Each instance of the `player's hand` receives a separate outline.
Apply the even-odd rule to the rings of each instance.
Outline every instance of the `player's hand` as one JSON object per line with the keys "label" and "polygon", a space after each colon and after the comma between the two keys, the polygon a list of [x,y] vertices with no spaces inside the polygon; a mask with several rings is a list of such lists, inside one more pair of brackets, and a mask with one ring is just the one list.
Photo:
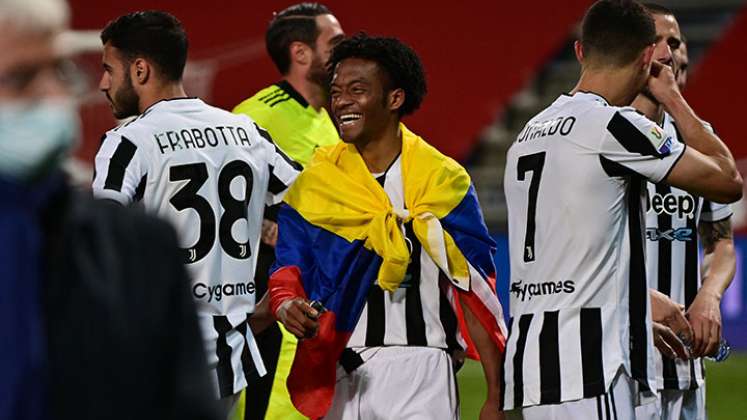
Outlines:
{"label": "player's hand", "polygon": [[276,245],[278,237],[278,227],[277,223],[267,219],[263,219],[261,229],[261,242],[274,248]]}
{"label": "player's hand", "polygon": [[278,320],[284,325],[286,329],[298,338],[312,338],[316,335],[319,325],[317,319],[319,315],[318,311],[311,307],[306,299],[298,298],[293,298],[285,301],[279,306],[275,315]]}
{"label": "player's hand", "polygon": [[505,420],[505,416],[503,412],[498,409],[498,405],[492,400],[487,400],[482,407],[479,416],[479,420]]}
{"label": "player's hand", "polygon": [[716,351],[721,337],[721,324],[720,301],[717,295],[702,289],[696,296],[686,314],[693,331],[692,350],[694,357],[701,357],[713,355]]}
{"label": "player's hand", "polygon": [[653,329],[654,343],[657,348],[663,355],[671,359],[679,358],[685,360],[690,356],[685,345],[669,327],[657,322],[653,322]]}
{"label": "player's hand", "polygon": [[666,106],[667,103],[674,98],[680,95],[679,90],[674,73],[671,67],[654,60],[652,62],[650,75],[647,81],[647,87],[649,92],[662,104]]}
{"label": "player's hand", "polygon": [[673,301],[666,295],[654,289],[649,289],[649,293],[651,301],[652,315],[653,321],[664,325],[671,329],[676,335],[686,343],[692,343],[692,328],[685,317],[684,306]]}

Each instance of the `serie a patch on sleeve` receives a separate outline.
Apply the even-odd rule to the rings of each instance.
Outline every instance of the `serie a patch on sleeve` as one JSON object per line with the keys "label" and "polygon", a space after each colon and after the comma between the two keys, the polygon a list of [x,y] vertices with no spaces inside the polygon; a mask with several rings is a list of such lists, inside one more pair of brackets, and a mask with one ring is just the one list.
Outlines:
{"label": "serie a patch on sleeve", "polygon": [[652,144],[658,153],[662,156],[666,156],[671,153],[672,137],[666,133],[658,126],[652,125],[649,130],[646,134],[646,136]]}

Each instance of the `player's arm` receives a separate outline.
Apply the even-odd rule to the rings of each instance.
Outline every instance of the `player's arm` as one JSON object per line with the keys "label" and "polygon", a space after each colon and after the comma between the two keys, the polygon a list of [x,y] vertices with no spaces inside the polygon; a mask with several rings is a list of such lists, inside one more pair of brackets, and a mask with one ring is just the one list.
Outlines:
{"label": "player's arm", "polygon": [[669,184],[696,194],[713,201],[721,203],[729,203],[739,200],[742,195],[742,178],[736,167],[734,159],[728,148],[698,117],[679,92],[672,69],[654,61],[651,77],[648,82],[649,90],[660,102],[677,123],[678,128],[689,146],[681,158],[674,166],[666,179]]}
{"label": "player's arm", "polygon": [[503,413],[499,411],[501,395],[502,391],[500,385],[501,370],[503,355],[488,333],[470,309],[466,301],[460,296],[461,304],[464,314],[467,328],[479,354],[487,385],[487,397],[480,413],[480,420],[497,419],[504,419]]}
{"label": "player's arm", "polygon": [[733,279],[736,269],[736,256],[731,225],[731,217],[715,222],[701,221],[699,225],[699,237],[703,246],[704,253],[702,269],[703,275],[702,285],[695,298],[688,310],[687,315],[693,329],[693,343],[692,347],[694,355],[699,357],[713,354],[716,350],[721,336],[721,323],[720,302],[723,295]]}
{"label": "player's arm", "polygon": [[266,292],[258,304],[255,307],[254,311],[249,319],[249,325],[255,335],[260,333],[275,322],[275,319],[270,309],[270,300],[269,296]]}
{"label": "player's arm", "polygon": [[108,132],[95,158],[95,175],[92,186],[93,196],[99,199],[109,199],[124,205],[128,205],[142,198],[142,192],[147,181],[147,159],[145,155],[145,151],[132,140],[116,132]]}

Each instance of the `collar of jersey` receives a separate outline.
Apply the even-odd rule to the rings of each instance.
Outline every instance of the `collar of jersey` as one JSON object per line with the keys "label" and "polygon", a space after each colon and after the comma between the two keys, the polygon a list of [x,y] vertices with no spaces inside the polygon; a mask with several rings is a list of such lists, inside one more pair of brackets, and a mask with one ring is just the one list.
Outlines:
{"label": "collar of jersey", "polygon": [[609,102],[602,96],[598,94],[588,91],[579,91],[572,95],[567,93],[562,94],[570,98],[585,100],[595,100],[600,102],[606,106],[609,106]]}
{"label": "collar of jersey", "polygon": [[282,80],[275,84],[304,108],[309,107],[309,103],[305,99],[287,80]]}
{"label": "collar of jersey", "polygon": [[144,110],[140,115],[141,117],[144,116],[151,111],[156,107],[162,104],[192,100],[200,100],[196,97],[178,97],[176,98],[172,98],[162,99],[154,103]]}

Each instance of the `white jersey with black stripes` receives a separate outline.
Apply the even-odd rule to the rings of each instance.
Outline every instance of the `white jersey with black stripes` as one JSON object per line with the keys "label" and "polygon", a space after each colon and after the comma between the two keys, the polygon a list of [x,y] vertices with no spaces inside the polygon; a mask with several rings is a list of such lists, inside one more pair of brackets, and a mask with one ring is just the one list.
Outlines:
{"label": "white jersey with black stripes", "polygon": [[504,180],[509,222],[509,246],[511,267],[510,300],[511,321],[503,372],[505,383],[503,404],[506,409],[562,403],[599,396],[608,391],[620,367],[644,389],[654,389],[654,351],[644,257],[644,227],[645,179],[657,182],[664,179],[684,152],[684,146],[668,137],[656,124],[629,108],[610,106],[605,99],[592,93],[579,92],[572,96],[564,95],[528,122],[508,151]]}
{"label": "white jersey with black stripes", "polygon": [[246,116],[238,115],[210,106],[195,97],[158,102],[132,121],[108,132],[95,159],[94,195],[98,198],[111,199],[126,205],[141,201],[146,210],[171,222],[177,230],[183,251],[183,257],[193,280],[191,291],[196,302],[210,366],[215,372],[217,388],[221,398],[235,393],[246,387],[246,376],[254,369],[263,374],[264,368],[247,321],[255,306],[254,275],[264,207],[278,203],[301,169],[276,148],[269,135]]}
{"label": "white jersey with black stripes", "polygon": [[[733,214],[730,205],[714,203],[664,183],[648,183],[648,198],[646,218],[647,276],[650,287],[655,288],[675,301],[688,307],[694,299],[701,285],[698,243],[698,226],[700,222],[715,222],[726,219]],[[704,379],[703,359],[689,360],[674,360],[664,357],[657,351],[656,358],[657,389],[680,390],[689,390],[703,385]],[[662,127],[666,134],[677,141],[684,142],[677,129],[675,123],[669,115],[665,113]]]}
{"label": "white jersey with black stripes", "polygon": [[[364,350],[371,347],[392,346],[413,346],[432,347],[450,351],[463,348],[463,342],[459,336],[456,317],[445,292],[446,288],[441,288],[439,283],[448,281],[428,253],[424,252],[412,229],[411,222],[402,227],[411,253],[411,261],[408,267],[405,279],[397,290],[391,292],[385,291],[376,284],[371,287],[361,316],[347,345],[366,356]],[[404,191],[400,156],[398,157],[384,174],[373,174],[385,190],[393,206],[398,209],[405,210]]]}

